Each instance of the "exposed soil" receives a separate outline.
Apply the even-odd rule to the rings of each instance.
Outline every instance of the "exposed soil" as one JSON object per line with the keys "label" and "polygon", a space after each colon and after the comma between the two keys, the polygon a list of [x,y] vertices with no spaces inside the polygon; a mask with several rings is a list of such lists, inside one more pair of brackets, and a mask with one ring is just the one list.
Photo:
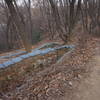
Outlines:
{"label": "exposed soil", "polygon": [[[99,42],[100,44],[100,40],[97,44],[97,48],[95,48],[95,54],[90,61],[89,60],[88,66],[90,66],[91,70],[91,72],[90,72],[88,77],[81,81],[81,83],[78,88],[78,92],[76,94],[75,92],[71,100],[100,100],[100,46]],[[66,98],[65,100],[67,100]]]}
{"label": "exposed soil", "polygon": [[[65,54],[63,58],[57,62],[46,66],[40,70],[36,71],[36,73],[33,72],[33,69],[29,70],[28,73],[22,74],[21,75],[16,73],[15,77],[13,78],[17,80],[13,81],[15,80],[9,82],[10,79],[11,81],[11,77],[6,78],[8,79],[7,83],[8,82],[3,91],[0,92],[0,96],[1,100],[93,100],[89,98],[86,98],[89,96],[84,94],[86,93],[87,95],[90,90],[91,92],[92,90],[97,92],[98,93],[92,92],[95,98],[98,96],[99,96],[99,90],[100,90],[98,86],[100,81],[98,81],[99,76],[100,75],[96,73],[99,71],[99,59],[100,59],[97,55],[99,55],[99,51],[100,49],[95,49],[99,47],[100,40],[98,38],[97,40],[94,38],[90,36],[86,36],[84,40],[82,39],[79,40],[79,43],[73,52],[68,54]],[[31,59],[27,59],[29,60],[25,60],[24,63],[20,63],[15,66],[18,68],[22,67],[22,72],[24,69],[25,68],[30,69],[30,66],[32,66],[33,60]],[[87,81],[85,84],[84,81],[84,80],[88,80],[88,83],[93,83],[92,87],[91,84],[87,85]],[[15,74],[15,69],[9,69],[12,70],[12,75]],[[85,99],[82,99],[83,94],[85,97]],[[92,99],[95,100],[99,100],[99,99]],[[93,89],[89,88],[91,86]],[[88,87],[87,89],[86,86],[90,86]],[[94,67],[94,65],[96,66],[98,67]],[[88,89],[88,92],[86,92],[87,90]],[[9,72],[10,73],[9,71],[8,76],[9,76]],[[21,71],[16,71],[19,72]]]}
{"label": "exposed soil", "polygon": [[[65,48],[64,48],[53,52],[51,52],[50,53],[43,55],[38,55],[25,60],[21,62],[14,65],[7,67],[9,68],[4,69],[0,69],[0,92],[2,92],[0,93],[9,91],[13,88],[18,86],[17,85],[21,84],[23,83],[23,79],[25,76],[26,78],[28,74],[32,74],[32,73],[34,74],[39,72],[40,71],[44,70],[46,68],[50,67],[50,65],[54,64],[58,60],[67,52],[71,49]],[[22,82],[21,80],[22,78]]]}

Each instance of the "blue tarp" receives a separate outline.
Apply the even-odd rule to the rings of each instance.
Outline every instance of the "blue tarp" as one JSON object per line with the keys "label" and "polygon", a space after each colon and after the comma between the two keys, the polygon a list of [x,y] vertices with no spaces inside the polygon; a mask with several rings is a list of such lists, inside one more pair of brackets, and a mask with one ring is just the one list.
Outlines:
{"label": "blue tarp", "polygon": [[13,60],[10,60],[3,63],[4,68],[9,66],[10,65],[14,64],[15,63],[11,61]]}
{"label": "blue tarp", "polygon": [[51,52],[55,51],[57,49],[48,48],[44,50],[41,50],[41,53],[39,54],[43,55],[48,53]]}
{"label": "blue tarp", "polygon": [[0,64],[0,68],[3,68],[4,67],[3,64]]}
{"label": "blue tarp", "polygon": [[[5,61],[3,64],[0,64],[0,68],[5,68],[5,67],[8,67],[10,65],[17,63],[27,58],[29,58],[29,57],[33,57],[33,56],[40,55],[40,54],[43,55],[53,51],[52,52],[56,50],[58,50],[63,48],[74,48],[75,46],[72,45],[71,47],[70,45],[64,45],[64,46],[56,47],[56,48],[48,48],[43,50],[38,50],[46,45],[43,45],[41,47],[37,48],[38,49],[32,50],[32,52],[31,53],[28,53],[15,58],[13,58],[11,60]],[[19,53],[15,53],[15,55]],[[20,53],[23,53],[23,52],[20,52]],[[14,55],[13,53],[12,55]],[[47,45],[47,44],[46,44]]]}
{"label": "blue tarp", "polygon": [[[14,54],[10,53],[6,56],[0,56],[0,59],[9,58],[15,56],[17,56],[28,52],[20,50],[19,50],[15,50],[19,53],[12,53]],[[32,51],[38,50],[44,47],[45,46],[52,45],[54,43],[47,43],[39,47]]]}
{"label": "blue tarp", "polygon": [[21,51],[21,50],[17,53],[11,54],[11,53],[6,56],[1,56],[0,59],[7,58],[9,58],[15,56],[26,53],[26,51]]}
{"label": "blue tarp", "polygon": [[12,61],[13,63],[17,63],[23,60],[21,57],[15,57],[17,58],[13,58]]}

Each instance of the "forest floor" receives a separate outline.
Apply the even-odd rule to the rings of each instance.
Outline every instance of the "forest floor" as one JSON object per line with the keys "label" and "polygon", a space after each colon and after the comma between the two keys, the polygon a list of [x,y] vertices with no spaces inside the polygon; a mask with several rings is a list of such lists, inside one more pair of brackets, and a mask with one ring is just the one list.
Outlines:
{"label": "forest floor", "polygon": [[91,71],[90,72],[89,74],[88,72],[88,77],[87,77],[82,80],[81,81],[76,92],[73,94],[74,95],[70,97],[72,98],[67,99],[67,96],[65,96],[65,100],[100,100],[100,40],[99,42],[95,44],[97,45],[94,51],[94,55],[87,64],[89,66],[91,67],[89,67]]}
{"label": "forest floor", "polygon": [[[19,63],[14,65],[10,68],[3,70],[0,71],[0,100],[99,100],[100,92],[99,93],[100,88],[99,86],[100,82],[99,75],[100,71],[99,66],[100,68],[100,47],[99,42],[100,44],[100,40],[98,37],[98,39],[91,36],[85,36],[84,39],[80,38],[74,51],[68,54],[67,52],[61,59],[56,62],[54,62],[44,66],[40,64],[39,66],[40,67],[35,70],[34,69],[34,59],[32,58],[27,59],[22,62]],[[54,59],[54,57],[56,56],[52,55]]]}
{"label": "forest floor", "polygon": [[[20,49],[12,50],[0,53],[0,58],[1,56],[0,60],[0,64],[1,64],[7,61],[20,56],[26,54],[27,54],[27,53],[23,47],[22,49]],[[47,39],[48,40],[43,40],[32,46],[32,50],[34,50],[42,46],[43,45],[47,44],[47,43],[51,44],[49,43],[57,43],[61,45],[63,45],[63,42],[62,41],[58,41],[56,40],[52,41]],[[9,56],[12,55],[14,56]],[[55,45],[55,47],[56,47],[56,46]],[[44,47],[44,49],[45,49],[45,48]],[[15,54],[16,54],[16,55],[15,56]]]}

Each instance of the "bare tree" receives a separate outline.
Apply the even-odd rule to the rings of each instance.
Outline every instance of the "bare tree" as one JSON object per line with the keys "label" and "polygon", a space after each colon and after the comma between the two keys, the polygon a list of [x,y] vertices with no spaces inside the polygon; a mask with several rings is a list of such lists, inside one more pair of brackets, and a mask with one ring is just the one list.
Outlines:
{"label": "bare tree", "polygon": [[31,46],[27,37],[28,33],[27,35],[25,28],[26,30],[24,20],[19,16],[16,10],[16,8],[15,8],[12,0],[5,0],[6,3],[9,9],[11,15],[14,23],[19,31],[21,37],[23,41],[23,43],[27,51],[30,51],[31,50]]}

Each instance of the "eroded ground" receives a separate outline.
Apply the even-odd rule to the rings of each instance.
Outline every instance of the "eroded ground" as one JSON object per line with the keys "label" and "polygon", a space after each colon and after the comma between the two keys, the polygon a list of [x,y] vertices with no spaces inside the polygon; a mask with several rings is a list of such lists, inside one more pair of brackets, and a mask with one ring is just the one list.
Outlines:
{"label": "eroded ground", "polygon": [[[95,54],[95,48],[99,46],[95,45],[98,43],[100,43],[100,41],[93,38],[87,37],[83,42],[81,41],[75,50],[70,54],[66,54],[60,62],[57,62],[58,56],[54,54],[52,55],[53,60],[52,60],[53,62],[49,64],[44,67],[43,63],[42,65],[40,60],[39,63],[39,65],[40,67],[34,69],[35,64],[34,63],[35,59],[31,58],[26,60],[25,61],[15,65],[16,67],[18,69],[14,69],[15,67],[12,67],[11,69],[7,69],[4,71],[0,71],[3,72],[1,79],[2,85],[0,91],[0,96],[1,100],[74,100],[75,95],[76,96],[76,100],[78,100],[76,94],[78,94],[78,89],[81,85],[79,84],[82,84],[81,81],[82,80],[88,77],[89,77],[90,69],[91,66],[88,66],[88,65],[92,58]],[[43,58],[44,57],[38,57],[43,60],[42,62],[44,62]],[[6,75],[6,72],[8,72],[6,77],[3,75]],[[45,62],[47,62],[47,59],[45,59]],[[4,80],[7,78],[7,80],[5,81]],[[49,56],[47,58],[51,59],[49,57]],[[5,82],[6,84],[2,84]]]}

